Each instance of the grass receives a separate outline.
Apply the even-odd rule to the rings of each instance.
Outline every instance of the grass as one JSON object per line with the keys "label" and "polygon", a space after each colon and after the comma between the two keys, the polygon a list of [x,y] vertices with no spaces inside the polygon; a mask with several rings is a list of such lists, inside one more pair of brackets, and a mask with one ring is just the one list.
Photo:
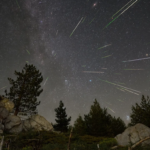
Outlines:
{"label": "grass", "polygon": [[[59,134],[51,132],[43,131],[39,132],[35,131],[30,131],[28,132],[22,132],[19,134],[18,135],[14,134],[4,133],[5,138],[4,139],[4,143],[8,141],[8,139],[11,139],[10,147],[9,150],[66,150],[68,149],[69,133],[63,133]],[[71,139],[70,150],[106,150],[110,150],[110,148],[117,145],[117,141],[113,138],[105,137],[96,137],[88,135],[81,136],[79,135],[74,135],[74,133]],[[134,148],[134,150],[150,150],[150,146],[149,148],[143,148],[139,146],[139,147]],[[119,148],[116,150],[128,150],[128,147],[123,147],[125,148]],[[3,147],[3,150],[8,150],[8,147],[7,149],[5,144]],[[99,149],[98,149],[97,144],[99,144]],[[37,148],[32,148],[35,147]]]}

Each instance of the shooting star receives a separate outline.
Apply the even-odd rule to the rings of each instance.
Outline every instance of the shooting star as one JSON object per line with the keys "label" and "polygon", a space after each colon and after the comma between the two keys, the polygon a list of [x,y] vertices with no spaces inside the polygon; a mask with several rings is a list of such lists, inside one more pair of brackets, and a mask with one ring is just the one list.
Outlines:
{"label": "shooting star", "polygon": [[146,57],[146,58],[135,59],[133,60],[123,61],[121,62],[125,62],[138,61],[139,60],[150,59],[150,57]]}
{"label": "shooting star", "polygon": [[70,38],[74,32],[81,22],[83,18],[84,17],[82,17],[74,29],[70,35]]}
{"label": "shooting star", "polygon": [[94,17],[89,24],[91,24],[94,20],[96,17]]}
{"label": "shooting star", "polygon": [[110,110],[114,113],[115,113],[114,110],[112,110],[112,109],[108,107],[109,111]]}
{"label": "shooting star", "polygon": [[30,52],[27,50],[26,50],[28,53],[30,56]]}
{"label": "shooting star", "polygon": [[82,71],[85,73],[103,73],[105,72],[93,71]]}
{"label": "shooting star", "polygon": [[123,91],[124,93],[125,91],[119,88],[116,89]]}
{"label": "shooting star", "polygon": [[139,94],[126,89],[123,90],[125,90],[136,95],[140,95]]}
{"label": "shooting star", "polygon": [[101,57],[102,58],[106,58],[111,56],[112,55],[107,55],[109,56]]}
{"label": "shooting star", "polygon": [[86,17],[85,17],[82,22],[83,23],[85,21]]}
{"label": "shooting star", "polygon": [[124,88],[130,90],[135,91],[133,92],[141,93],[141,92],[133,89],[122,86],[111,82],[99,79],[100,80],[105,82],[111,84],[122,87],[122,90]]}
{"label": "shooting star", "polygon": [[118,99],[118,101],[124,102],[122,100]]}
{"label": "shooting star", "polygon": [[16,2],[20,10],[20,7],[17,0],[16,1]]}
{"label": "shooting star", "polygon": [[98,48],[99,49],[100,49],[110,46],[111,44],[107,45],[106,45],[102,47]]}
{"label": "shooting star", "polygon": [[123,84],[125,83],[115,82],[118,84]]}
{"label": "shooting star", "polygon": [[131,2],[134,0],[131,0],[119,10],[110,18],[112,18],[117,14],[125,7]]}
{"label": "shooting star", "polygon": [[4,88],[3,86],[0,90],[1,90],[7,87],[6,85]]}
{"label": "shooting star", "polygon": [[143,69],[123,69],[126,70],[145,70]]}
{"label": "shooting star", "polygon": [[44,85],[43,83],[43,87],[46,83],[48,79],[48,76],[47,79],[46,78]]}
{"label": "shooting star", "polygon": [[104,53],[108,52],[106,51],[102,52]]}
{"label": "shooting star", "polygon": [[123,13],[121,13],[108,24],[102,29],[104,30],[106,28],[113,22],[120,16],[124,13],[132,6],[137,2],[137,0],[135,1],[123,11],[121,12]]}

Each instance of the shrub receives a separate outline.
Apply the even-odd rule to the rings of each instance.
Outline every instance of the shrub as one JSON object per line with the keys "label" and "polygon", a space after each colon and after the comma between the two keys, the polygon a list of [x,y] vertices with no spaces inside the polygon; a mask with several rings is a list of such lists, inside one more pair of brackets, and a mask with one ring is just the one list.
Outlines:
{"label": "shrub", "polygon": [[117,143],[116,139],[112,138],[109,138],[105,139],[103,141],[99,142],[99,145],[101,149],[108,149],[109,148],[117,145]]}
{"label": "shrub", "polygon": [[31,146],[27,146],[27,147],[22,148],[22,150],[32,150],[32,147]]}

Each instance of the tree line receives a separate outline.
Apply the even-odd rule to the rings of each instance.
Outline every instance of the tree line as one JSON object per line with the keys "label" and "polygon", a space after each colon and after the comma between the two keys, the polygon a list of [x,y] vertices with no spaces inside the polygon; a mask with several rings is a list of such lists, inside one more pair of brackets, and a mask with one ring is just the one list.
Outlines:
{"label": "tree line", "polygon": [[[56,115],[56,120],[55,118],[56,123],[53,126],[55,131],[68,132],[72,127],[74,132],[74,133],[80,135],[102,136],[109,137],[113,137],[123,132],[127,127],[132,126],[138,123],[141,123],[149,127],[150,127],[150,103],[148,95],[147,98],[143,95],[142,96],[141,103],[139,104],[136,103],[135,106],[132,106],[132,113],[130,114],[131,122],[126,126],[123,120],[119,117],[118,118],[114,117],[109,114],[108,113],[106,108],[101,108],[100,105],[96,99],[91,107],[89,113],[85,115],[83,118],[80,114],[78,117],[75,121],[73,126],[70,126],[71,117],[67,118],[66,109],[62,101],[60,101],[59,106],[59,107],[55,109]],[[41,89],[41,85],[40,85],[43,80],[42,74],[37,70],[35,66],[29,64],[25,64],[25,66],[22,71],[23,72],[19,72],[15,71],[15,75],[17,76],[17,79],[15,80],[8,78],[10,85],[11,83],[10,91],[5,90],[5,95],[2,95],[0,99],[7,98],[13,102],[14,102],[14,108],[13,113],[17,116],[21,111],[21,113],[30,115],[38,113],[37,108],[38,105],[40,105],[40,101],[37,101],[37,97],[42,93],[43,89]]]}

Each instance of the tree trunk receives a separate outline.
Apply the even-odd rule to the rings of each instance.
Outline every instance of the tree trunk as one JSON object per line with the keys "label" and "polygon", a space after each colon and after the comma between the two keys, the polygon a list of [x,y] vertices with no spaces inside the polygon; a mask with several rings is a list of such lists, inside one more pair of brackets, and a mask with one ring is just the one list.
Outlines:
{"label": "tree trunk", "polygon": [[[22,88],[21,95],[19,97],[19,101],[17,105],[18,105],[15,111],[14,115],[17,116],[18,112],[19,112],[19,108],[21,103],[20,103],[23,95],[22,91],[24,90],[25,83],[26,75],[25,77]],[[26,72],[25,71],[25,73],[26,73]]]}
{"label": "tree trunk", "polygon": [[4,137],[3,135],[0,145],[0,150],[2,150]]}
{"label": "tree trunk", "polygon": [[[145,141],[149,139],[150,139],[150,137],[148,137],[146,138],[142,140],[141,140],[130,147],[131,146],[128,146],[128,150],[132,150],[133,149],[140,144]],[[116,149],[120,147],[126,147],[124,146],[119,145],[117,146],[111,147],[111,149]]]}
{"label": "tree trunk", "polygon": [[69,141],[68,146],[68,150],[70,150],[70,143],[73,130],[73,127],[70,133]]}
{"label": "tree trunk", "polygon": [[131,147],[131,150],[143,142],[149,139],[150,139],[150,137],[148,137],[146,138],[142,140],[141,140],[135,144]]}
{"label": "tree trunk", "polygon": [[18,112],[19,112],[17,108],[14,113],[15,116],[17,116]]}

